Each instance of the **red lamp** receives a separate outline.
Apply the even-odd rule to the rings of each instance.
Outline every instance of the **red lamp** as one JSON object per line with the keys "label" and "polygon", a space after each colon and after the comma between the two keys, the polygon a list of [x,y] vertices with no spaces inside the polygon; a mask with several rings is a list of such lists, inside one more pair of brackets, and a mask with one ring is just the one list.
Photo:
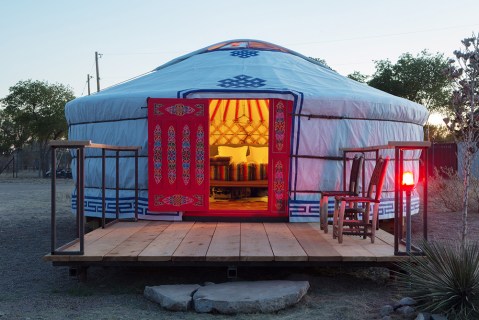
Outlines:
{"label": "red lamp", "polygon": [[415,186],[413,173],[410,171],[403,172],[403,173],[401,185],[402,189],[406,191],[411,191]]}

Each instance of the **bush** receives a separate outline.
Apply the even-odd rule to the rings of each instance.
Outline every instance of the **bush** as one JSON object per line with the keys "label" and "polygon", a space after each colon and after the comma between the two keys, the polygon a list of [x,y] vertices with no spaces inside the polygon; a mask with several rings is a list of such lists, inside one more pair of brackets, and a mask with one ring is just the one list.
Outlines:
{"label": "bush", "polygon": [[399,267],[406,273],[398,273],[397,284],[402,294],[414,298],[418,303],[418,308],[423,311],[446,314],[449,319],[479,319],[479,247],[477,243],[466,243],[463,248],[459,243],[447,242],[443,243],[435,242],[423,242],[422,247],[425,256],[411,256],[410,261],[400,262]]}
{"label": "bush", "polygon": [[[463,178],[459,176],[458,172],[448,167],[442,167],[439,169],[434,167],[434,176],[429,179],[428,190],[431,200],[453,212],[460,211],[464,208],[462,203],[464,186]],[[471,176],[470,178],[469,199],[469,209],[473,209],[475,208],[479,211],[479,180]]]}

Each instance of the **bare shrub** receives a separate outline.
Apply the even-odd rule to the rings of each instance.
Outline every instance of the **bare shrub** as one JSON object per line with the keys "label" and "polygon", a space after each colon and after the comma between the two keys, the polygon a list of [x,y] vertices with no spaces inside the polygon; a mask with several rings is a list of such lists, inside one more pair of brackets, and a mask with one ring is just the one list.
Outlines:
{"label": "bare shrub", "polygon": [[[434,176],[429,181],[428,188],[428,192],[431,202],[434,202],[436,206],[441,206],[452,212],[462,211],[463,207],[462,199],[464,190],[464,181],[462,177],[460,177],[457,171],[450,167],[442,167],[440,168],[434,168]],[[468,189],[469,197],[469,208],[475,208],[479,211],[479,180],[471,176],[469,190]]]}

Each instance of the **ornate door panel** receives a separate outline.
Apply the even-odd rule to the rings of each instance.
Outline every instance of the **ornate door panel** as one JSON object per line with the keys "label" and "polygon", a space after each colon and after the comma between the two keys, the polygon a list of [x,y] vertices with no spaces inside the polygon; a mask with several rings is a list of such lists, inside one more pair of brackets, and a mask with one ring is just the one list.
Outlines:
{"label": "ornate door panel", "polygon": [[159,99],[149,98],[148,103],[148,207],[150,211],[202,211],[208,209],[209,193],[209,155],[208,132],[209,128],[208,117],[208,100],[202,99]]}
{"label": "ornate door panel", "polygon": [[269,207],[271,212],[280,215],[286,215],[288,212],[288,195],[289,179],[291,126],[291,118],[293,102],[291,101],[274,99],[270,103],[270,135],[269,146],[270,150],[269,173]]}

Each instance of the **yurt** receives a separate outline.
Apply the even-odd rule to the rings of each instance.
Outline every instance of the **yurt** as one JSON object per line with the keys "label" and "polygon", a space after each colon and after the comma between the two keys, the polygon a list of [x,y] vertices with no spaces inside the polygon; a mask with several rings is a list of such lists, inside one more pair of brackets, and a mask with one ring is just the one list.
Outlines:
{"label": "yurt", "polygon": [[[140,146],[139,169],[139,219],[193,220],[198,219],[221,220],[288,221],[319,221],[319,191],[343,189],[343,148],[384,145],[391,141],[423,141],[423,127],[428,115],[427,109],[418,104],[386,93],[342,76],[318,62],[286,48],[263,41],[242,39],[218,43],[177,58],[144,75],[93,94],[70,101],[65,107],[70,140],[84,140],[116,146]],[[85,157],[85,215],[100,218],[102,207],[101,158],[97,150],[87,150]],[[134,216],[134,158],[122,153],[119,163],[119,206],[121,218]],[[106,215],[113,217],[116,205],[115,176],[116,164],[113,154],[107,154],[106,193]],[[394,169],[392,164],[388,171],[379,212],[381,220],[394,217]],[[414,195],[412,201],[413,213],[418,211],[418,196]],[[417,172],[418,166],[415,160],[405,164]],[[366,161],[366,176],[374,164]],[[76,191],[73,191],[72,207],[76,208]]]}

